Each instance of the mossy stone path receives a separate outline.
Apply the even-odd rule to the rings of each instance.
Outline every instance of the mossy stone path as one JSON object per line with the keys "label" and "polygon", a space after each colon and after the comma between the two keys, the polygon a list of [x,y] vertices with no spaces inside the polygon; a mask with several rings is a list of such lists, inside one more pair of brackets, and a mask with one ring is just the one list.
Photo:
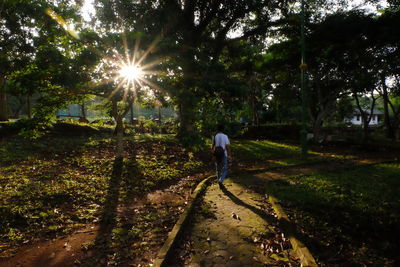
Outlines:
{"label": "mossy stone path", "polygon": [[223,187],[215,183],[209,186],[201,204],[197,205],[195,214],[174,256],[171,265],[175,266],[179,265],[190,266],[258,266],[273,265],[290,261],[296,266],[295,257],[289,243],[283,236],[277,226],[277,222],[272,210],[268,204],[265,195],[260,193],[264,191],[265,182],[254,176],[242,176],[225,180]]}

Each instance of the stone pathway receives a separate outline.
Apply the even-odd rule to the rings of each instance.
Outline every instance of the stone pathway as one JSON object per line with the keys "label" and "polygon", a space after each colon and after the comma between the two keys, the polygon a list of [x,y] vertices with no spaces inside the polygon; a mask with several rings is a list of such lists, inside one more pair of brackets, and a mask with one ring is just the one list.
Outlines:
{"label": "stone pathway", "polygon": [[299,266],[293,251],[290,247],[290,243],[280,231],[277,226],[276,216],[267,202],[265,194],[263,194],[265,181],[255,176],[242,176],[225,180],[224,186],[220,188],[217,183],[210,185],[201,203],[197,205],[195,214],[186,231],[183,239],[175,250],[169,266],[188,266],[195,267],[206,266],[290,266]]}

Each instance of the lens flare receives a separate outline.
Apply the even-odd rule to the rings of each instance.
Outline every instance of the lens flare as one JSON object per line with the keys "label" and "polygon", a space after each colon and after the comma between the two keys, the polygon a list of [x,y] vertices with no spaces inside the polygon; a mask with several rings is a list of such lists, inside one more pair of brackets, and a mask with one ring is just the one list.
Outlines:
{"label": "lens flare", "polygon": [[120,76],[128,81],[133,81],[139,79],[143,74],[143,73],[140,67],[133,65],[125,65],[120,67],[119,74]]}

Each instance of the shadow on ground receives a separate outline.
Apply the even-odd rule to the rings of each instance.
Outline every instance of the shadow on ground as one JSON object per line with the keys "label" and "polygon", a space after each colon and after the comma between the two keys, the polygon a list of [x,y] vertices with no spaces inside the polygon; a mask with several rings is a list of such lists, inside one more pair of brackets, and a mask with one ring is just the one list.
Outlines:
{"label": "shadow on ground", "polygon": [[399,248],[398,243],[399,236],[400,204],[397,197],[399,192],[399,178],[400,169],[397,163],[385,164],[366,164],[350,159],[330,162],[324,162],[305,168],[293,166],[285,168],[271,169],[265,172],[253,171],[246,175],[242,172],[240,177],[234,177],[233,180],[245,187],[250,184],[258,184],[255,189],[259,192],[266,192],[271,193],[280,200],[280,203],[295,223],[299,239],[305,242],[313,254],[321,263],[328,264],[351,265],[363,264],[370,265],[396,265],[400,259],[397,252]]}

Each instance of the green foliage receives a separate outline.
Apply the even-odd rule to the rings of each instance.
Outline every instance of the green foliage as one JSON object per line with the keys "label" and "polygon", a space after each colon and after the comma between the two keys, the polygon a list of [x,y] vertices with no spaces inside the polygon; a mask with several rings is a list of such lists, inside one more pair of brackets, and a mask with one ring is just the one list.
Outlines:
{"label": "green foliage", "polygon": [[349,96],[345,96],[341,98],[340,98],[337,104],[337,121],[342,122],[345,120],[343,119],[349,119],[353,115],[355,108],[354,104],[352,100]]}
{"label": "green foliage", "polygon": [[179,135],[179,133],[177,136],[183,146],[191,149],[195,151],[199,151],[203,149],[205,144],[205,140],[203,136],[199,133],[187,133],[183,135]]}
{"label": "green foliage", "polygon": [[47,120],[42,120],[34,118],[35,119],[21,119],[17,121],[8,123],[8,125],[3,125],[5,126],[1,127],[1,132],[3,132],[5,136],[6,135],[14,135],[16,132],[20,136],[28,140],[33,140],[41,137],[44,135],[51,124],[51,122]]}
{"label": "green foliage", "polygon": [[153,121],[152,120],[148,120],[146,121],[145,121],[143,125],[148,131],[149,132],[153,134],[156,133],[161,133],[161,124]]}
{"label": "green foliage", "polygon": [[48,15],[49,11],[54,12],[61,18],[69,23],[77,22],[79,20],[78,7],[72,3],[55,4],[48,1],[5,1],[0,11],[3,20],[0,22],[2,39],[0,45],[4,51],[0,60],[4,68],[0,71],[0,77],[7,93],[17,98],[37,96],[33,112],[34,120],[20,134],[29,138],[36,138],[42,134],[42,130],[49,125],[49,121],[54,119],[54,112],[72,102],[79,102],[85,98],[85,94],[77,94],[82,84],[90,79],[89,75],[96,64],[98,57],[92,50],[86,47],[71,35],[55,20]]}
{"label": "green foliage", "polygon": [[225,105],[218,99],[213,99],[209,100],[203,99],[200,105],[201,115],[198,121],[197,120],[197,125],[201,134],[208,137],[216,133],[218,123],[219,124],[223,124],[225,128],[225,132],[231,136],[236,136],[241,130],[242,126],[237,120],[236,112],[237,112],[239,107],[237,105],[236,107]]}

